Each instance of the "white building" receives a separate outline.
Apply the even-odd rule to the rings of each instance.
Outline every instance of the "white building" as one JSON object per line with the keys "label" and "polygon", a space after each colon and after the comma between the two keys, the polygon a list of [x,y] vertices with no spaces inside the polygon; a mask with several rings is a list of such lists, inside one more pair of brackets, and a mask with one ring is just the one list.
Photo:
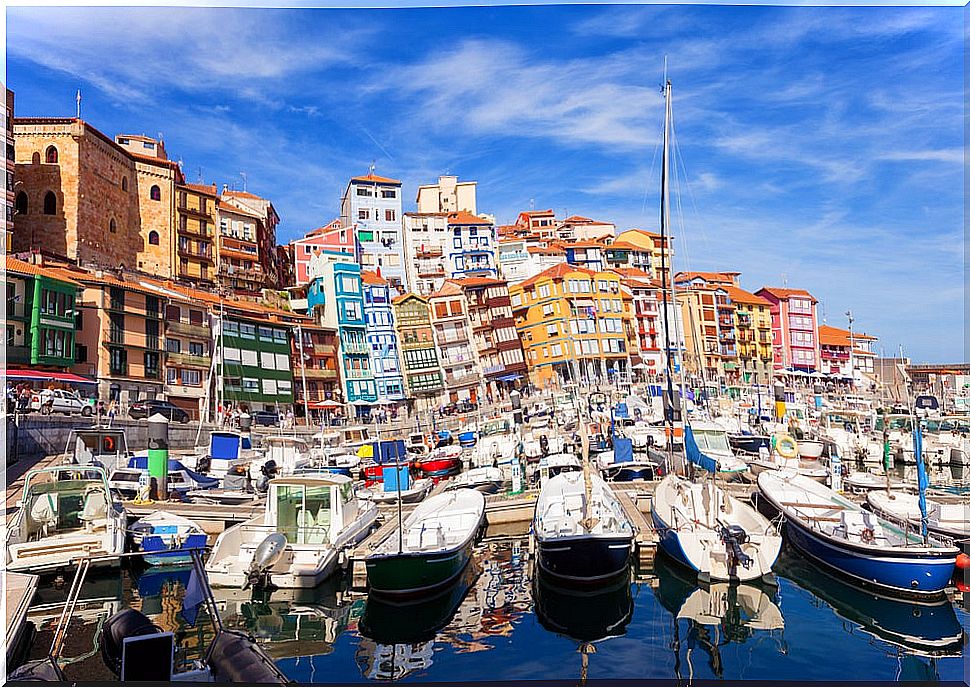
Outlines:
{"label": "white building", "polygon": [[401,224],[401,181],[374,175],[372,170],[368,175],[353,177],[348,185],[341,203],[341,225],[347,227],[355,227],[357,239],[361,248],[361,265],[364,270],[379,271],[392,287],[404,294],[408,289]]}
{"label": "white building", "polygon": [[418,188],[416,200],[418,213],[448,213],[462,211],[475,215],[477,214],[476,201],[476,193],[477,181],[459,182],[457,176],[440,176],[437,184],[422,185]]}
{"label": "white building", "polygon": [[467,277],[497,277],[495,226],[490,221],[467,212],[460,211],[452,213],[406,213],[404,217],[404,250],[407,260],[408,283],[412,292],[427,297],[441,288],[446,279],[459,279]]}
{"label": "white building", "polygon": [[543,242],[538,243],[524,238],[502,239],[497,248],[497,257],[499,265],[499,276],[511,285],[516,284],[531,278],[555,265],[566,261],[566,256],[564,250],[557,246],[551,246]]}

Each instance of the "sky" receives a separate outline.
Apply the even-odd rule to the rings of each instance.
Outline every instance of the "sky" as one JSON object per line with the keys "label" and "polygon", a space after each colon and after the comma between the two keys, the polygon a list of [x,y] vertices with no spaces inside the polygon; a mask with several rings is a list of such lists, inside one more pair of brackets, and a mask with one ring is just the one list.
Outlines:
{"label": "sky", "polygon": [[819,316],[844,329],[851,309],[854,329],[879,336],[876,352],[930,362],[968,361],[964,332],[963,127],[963,8],[547,5],[391,9],[101,8],[12,7],[7,10],[7,76],[19,116],[73,116],[80,88],[82,117],[106,134],[137,133],[163,137],[170,158],[181,161],[186,180],[243,188],[272,200],[282,218],[277,239],[283,244],[335,219],[349,177],[375,170],[404,182],[405,211],[413,210],[417,186],[447,173],[478,182],[478,209],[510,224],[521,210],[551,208],[561,217],[577,214],[630,227],[658,230],[664,60],[673,93],[675,168],[673,195],[674,270],[740,270],[742,287],[754,291],[766,284],[808,289],[820,302]]}

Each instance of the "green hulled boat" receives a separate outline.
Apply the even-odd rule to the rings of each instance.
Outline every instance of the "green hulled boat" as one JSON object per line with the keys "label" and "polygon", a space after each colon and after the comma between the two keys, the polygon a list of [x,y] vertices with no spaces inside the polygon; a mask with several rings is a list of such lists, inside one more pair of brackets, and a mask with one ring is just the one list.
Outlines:
{"label": "green hulled boat", "polygon": [[423,593],[442,586],[456,579],[468,563],[476,538],[484,524],[485,500],[482,493],[471,489],[460,489],[434,496],[421,503],[402,523],[399,536],[393,535],[379,545],[366,561],[368,582],[372,592],[399,595]]}

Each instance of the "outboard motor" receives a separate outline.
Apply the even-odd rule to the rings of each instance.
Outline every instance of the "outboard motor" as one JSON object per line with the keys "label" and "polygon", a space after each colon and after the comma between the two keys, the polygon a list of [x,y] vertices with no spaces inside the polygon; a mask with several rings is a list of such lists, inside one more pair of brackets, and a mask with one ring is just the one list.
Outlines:
{"label": "outboard motor", "polygon": [[250,491],[249,477],[246,465],[231,465],[223,481],[223,489],[229,491]]}
{"label": "outboard motor", "polygon": [[102,658],[106,666],[117,677],[121,676],[123,650],[125,638],[155,634],[162,631],[148,617],[136,610],[128,608],[115,614],[105,621],[101,633],[101,650]]}
{"label": "outboard motor", "polygon": [[283,556],[287,542],[286,537],[280,533],[271,533],[258,546],[247,574],[247,581],[243,588],[247,588],[251,586],[264,589],[271,587],[270,571]]}
{"label": "outboard motor", "polygon": [[212,678],[215,682],[286,684],[290,682],[251,637],[242,632],[233,630],[223,630],[216,637],[210,646],[206,659]]}
{"label": "outboard motor", "polygon": [[548,456],[549,452],[549,442],[546,434],[540,435],[539,444],[541,453],[543,457]]}
{"label": "outboard motor", "polygon": [[740,525],[730,525],[721,528],[720,533],[721,539],[724,543],[728,551],[729,569],[733,575],[739,562],[745,569],[749,569],[754,560],[742,550],[741,546],[749,540],[747,533]]}
{"label": "outboard motor", "polygon": [[257,482],[256,489],[258,492],[263,493],[267,491],[269,481],[277,476],[279,471],[277,463],[272,459],[270,459],[260,467],[260,477]]}
{"label": "outboard motor", "polygon": [[199,456],[196,463],[196,472],[204,475],[208,473],[211,468],[211,457],[207,455],[203,456]]}

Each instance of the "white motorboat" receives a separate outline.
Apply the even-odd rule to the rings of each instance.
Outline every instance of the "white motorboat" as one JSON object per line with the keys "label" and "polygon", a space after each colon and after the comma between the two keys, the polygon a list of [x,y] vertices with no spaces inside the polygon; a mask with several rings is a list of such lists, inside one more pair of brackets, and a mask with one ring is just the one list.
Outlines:
{"label": "white motorboat", "polygon": [[64,463],[99,466],[105,468],[106,473],[110,475],[114,469],[126,467],[132,452],[128,448],[125,431],[121,429],[96,426],[88,429],[76,429],[71,431],[64,454]]}
{"label": "white motorboat", "polygon": [[[371,488],[362,489],[358,490],[358,497],[379,504],[395,503],[398,499],[399,494],[402,503],[416,503],[424,500],[434,486],[434,481],[430,478],[419,478],[408,483],[399,493],[394,487],[381,489],[381,483]],[[385,473],[390,472],[385,469]]]}
{"label": "white motorboat", "polygon": [[508,417],[501,416],[488,419],[479,425],[477,440],[473,450],[473,466],[477,467],[510,465],[515,460],[521,449],[521,442],[513,423]]}
{"label": "white motorboat", "polygon": [[523,439],[522,447],[523,453],[528,461],[538,461],[541,457],[553,454],[562,453],[564,449],[564,437],[559,432],[533,432],[528,436]]}
{"label": "white motorboat", "polygon": [[465,488],[473,489],[488,494],[494,494],[501,490],[507,480],[501,468],[488,466],[471,469],[465,471],[452,478],[445,489],[449,490]]}
{"label": "white motorboat", "polygon": [[807,439],[798,439],[798,451],[799,457],[803,460],[818,460],[823,453],[824,445],[821,440]]}
{"label": "white motorboat", "polygon": [[[880,490],[870,490],[866,497],[869,508],[878,515],[897,523],[910,527],[916,532],[921,532],[921,514],[918,494],[905,492]],[[970,538],[970,510],[965,503],[943,503],[927,498],[927,528],[930,533],[955,540],[962,540]]]}
{"label": "white motorboat", "polygon": [[113,500],[104,468],[90,465],[84,467],[66,465],[33,470],[27,473],[18,511],[9,525],[7,544],[6,569],[33,573],[50,572],[73,567],[73,561],[81,556],[119,554],[124,551],[126,535],[126,514],[122,506]]}
{"label": "white motorboat", "polygon": [[530,475],[530,482],[542,484],[548,479],[564,472],[577,472],[582,471],[583,467],[582,462],[578,457],[572,454],[560,453],[544,457],[535,465],[531,466]]}
{"label": "white motorboat", "polygon": [[747,471],[748,465],[743,459],[735,455],[729,444],[728,431],[714,422],[704,421],[691,421],[690,429],[700,451],[710,458],[716,460],[718,473],[723,475],[727,473],[738,474]]}
{"label": "white motorboat", "polygon": [[190,561],[190,550],[202,551],[207,543],[207,535],[201,526],[189,519],[174,513],[163,511],[157,511],[140,519],[131,526],[133,550],[142,552],[147,563],[151,565],[172,565],[183,564]]}
{"label": "white motorboat", "polygon": [[655,491],[652,502],[653,523],[660,537],[660,545],[673,558],[708,580],[733,581],[752,581],[768,575],[779,553],[782,539],[773,524],[753,508],[725,492],[710,479],[699,484],[672,473],[662,480]]}
{"label": "white motorboat", "polygon": [[351,479],[343,475],[281,477],[271,480],[264,513],[224,531],[217,539],[205,568],[213,585],[237,587],[265,580],[281,588],[315,587],[335,569],[339,553],[345,548],[363,539],[376,521],[377,507],[372,502],[357,499]]}
{"label": "white motorboat", "polygon": [[[873,472],[852,472],[847,478],[843,479],[843,484],[846,489],[853,492],[863,492],[878,489],[885,489],[887,486],[887,480],[886,476],[872,473]],[[897,490],[906,489],[906,484],[898,479],[889,478],[888,483],[889,488]]]}
{"label": "white motorboat", "polygon": [[279,435],[270,435],[262,439],[261,446],[264,450],[264,454],[250,462],[250,478],[258,481],[261,468],[272,460],[275,464],[278,475],[287,475],[294,474],[311,466],[310,448],[306,441],[299,437]]}
{"label": "white motorboat", "polygon": [[823,410],[819,431],[819,438],[823,444],[823,451],[827,448],[827,453],[831,455],[837,453],[843,462],[857,460],[882,463],[882,443],[868,434],[872,427],[872,417],[870,413],[847,410]]}

